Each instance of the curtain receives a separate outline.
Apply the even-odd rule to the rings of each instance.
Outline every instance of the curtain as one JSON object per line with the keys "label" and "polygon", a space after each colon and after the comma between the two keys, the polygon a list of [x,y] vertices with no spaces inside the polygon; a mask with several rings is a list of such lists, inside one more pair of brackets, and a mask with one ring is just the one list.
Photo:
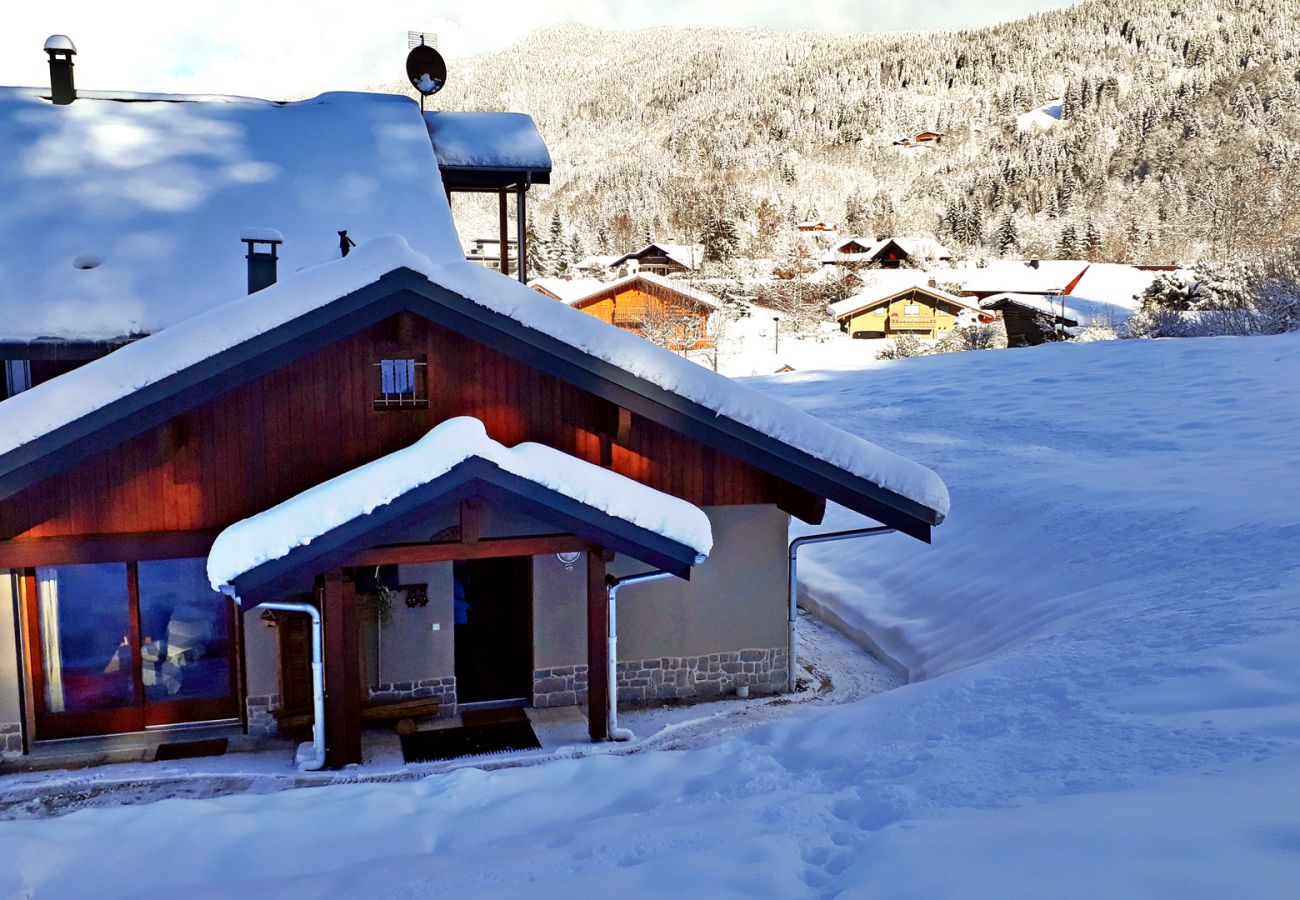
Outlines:
{"label": "curtain", "polygon": [[384,394],[401,394],[414,393],[415,383],[415,359],[402,359],[398,360],[381,360],[381,389]]}
{"label": "curtain", "polygon": [[48,710],[55,713],[65,711],[65,705],[59,622],[59,597],[57,569],[50,567],[37,568],[39,611],[41,631],[41,645],[46,685],[46,701]]}

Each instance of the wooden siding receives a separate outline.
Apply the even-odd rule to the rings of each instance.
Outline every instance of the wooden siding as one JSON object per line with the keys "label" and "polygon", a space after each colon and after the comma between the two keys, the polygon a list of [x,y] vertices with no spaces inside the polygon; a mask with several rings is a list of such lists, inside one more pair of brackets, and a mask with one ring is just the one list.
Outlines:
{"label": "wooden siding", "polygon": [[[912,289],[890,298],[883,298],[880,302],[841,319],[842,329],[852,336],[882,336],[900,333],[909,333],[921,337],[936,338],[945,335],[955,327],[960,309],[949,302],[922,289]],[[906,316],[906,307],[914,304],[919,306],[919,316]]]}
{"label": "wooden siding", "polygon": [[683,346],[684,340],[670,349],[701,349],[712,345],[712,339],[707,336],[712,309],[685,295],[642,280],[604,291],[573,305],[578,309],[601,320],[633,333],[639,333],[648,315],[656,308],[669,318],[681,318],[694,317],[698,319],[698,333],[702,336],[693,342],[689,348]]}
{"label": "wooden siding", "polygon": [[[480,417],[492,437],[509,445],[528,440],[540,442],[700,505],[779,502],[780,480],[639,416],[632,416],[625,441],[615,443],[601,432],[611,418],[609,403],[477,342],[413,316],[403,314],[291,364],[0,503],[2,536],[27,538],[204,530],[223,527],[372,459],[411,444],[438,423],[459,414]],[[423,354],[429,362],[428,408],[375,410],[372,404],[373,359]]]}

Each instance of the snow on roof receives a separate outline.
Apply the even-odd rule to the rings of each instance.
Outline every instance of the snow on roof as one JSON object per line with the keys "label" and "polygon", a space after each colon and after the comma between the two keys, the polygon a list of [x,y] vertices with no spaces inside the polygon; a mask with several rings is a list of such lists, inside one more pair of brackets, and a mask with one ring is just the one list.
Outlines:
{"label": "snow on roof", "polygon": [[241,241],[267,242],[283,242],[284,238],[283,233],[276,229],[267,227],[255,226],[246,226],[240,230],[240,237]]}
{"label": "snow on roof", "polygon": [[1001,260],[991,262],[984,268],[953,269],[945,274],[945,278],[970,293],[1023,293],[1052,294],[1064,292],[1077,277],[1089,266],[1088,262],[1080,260],[1040,260],[1036,261],[1018,260]]}
{"label": "snow on roof", "polygon": [[963,298],[929,285],[927,273],[919,270],[872,270],[864,280],[865,287],[849,297],[830,305],[831,315],[838,319],[874,305],[909,289],[916,288],[950,303],[960,308],[978,311],[971,298]]}
{"label": "snow on roof", "polygon": [[483,423],[472,417],[456,417],[437,425],[416,443],[319,484],[260,513],[226,527],[212,544],[207,563],[209,582],[217,590],[260,565],[279,558],[350,521],[364,515],[441,476],[469,458],[484,459],[513,474],[688,547],[707,557],[713,542],[710,522],[704,512],[690,503],[542,444],[522,442],[511,449],[488,437]]}
{"label": "snow on roof", "polygon": [[1132,311],[1136,310],[1139,304],[1136,298],[1161,275],[1166,273],[1158,270],[1142,269],[1130,265],[1111,263],[1092,263],[1069,293],[1072,302],[1083,299],[1107,304]]}
{"label": "snow on roof", "polygon": [[581,278],[569,279],[557,277],[544,277],[534,279],[528,283],[529,287],[540,288],[564,302],[570,304],[599,290],[614,282],[607,282],[592,278]]}
{"label": "snow on roof", "polygon": [[[593,279],[574,280],[567,283],[571,285],[580,285],[585,291],[572,297],[556,293],[568,304],[575,305],[584,301],[593,296],[612,290],[616,291],[640,281],[677,293],[709,307],[718,308],[722,302],[715,296],[694,288],[682,280],[663,277],[654,273],[639,271],[614,280],[604,282]],[[548,279],[548,281],[563,281],[563,279]]]}
{"label": "snow on roof", "polygon": [[551,157],[532,118],[527,114],[507,112],[454,112],[432,111],[423,113],[429,137],[432,141],[439,165],[446,168],[472,168],[550,170],[552,166]]}
{"label": "snow on roof", "polygon": [[[241,228],[251,222],[281,231],[280,276],[339,256],[337,231],[346,228],[357,241],[389,232],[402,232],[421,253],[439,261],[461,255],[419,105],[408,98],[382,94],[332,93],[290,104],[227,97],[195,103],[183,96],[150,95],[173,102],[111,102],[82,91],[74,104],[56,107],[28,88],[0,88],[0,198],[0,340],[28,340],[40,337],[99,339],[159,330],[227,300],[248,283]],[[91,254],[103,262],[93,269],[75,269],[74,260]]]}
{"label": "snow on roof", "polygon": [[[879,240],[874,240],[861,236],[850,236],[836,243],[822,258],[823,263],[832,263],[873,258],[891,242],[896,244],[910,257],[938,259],[951,259],[951,253],[946,247],[935,240],[927,237],[885,237]],[[850,243],[855,243],[865,248],[861,251],[847,251],[843,249]]]}
{"label": "snow on roof", "polygon": [[699,266],[703,258],[703,245],[698,244],[690,245],[653,242],[633,252],[614,259],[610,266],[615,267],[630,259],[641,256],[649,251],[657,249],[667,258],[687,268],[695,269]]}
{"label": "snow on roof", "polygon": [[[404,266],[481,306],[571,346],[760,433],[925,506],[946,517],[950,499],[943,481],[927,468],[841,430],[571,307],[550,299],[508,277],[458,258],[435,261],[412,249],[403,237],[389,235],[361,244],[350,255],[292,275],[271,286],[188,319],[0,403],[0,455],[10,451],[133,392],[378,280],[384,274]],[[437,200],[446,211],[446,198],[439,190]]]}
{"label": "snow on roof", "polygon": [[1137,303],[1126,303],[1099,301],[1069,295],[1047,296],[1040,294],[1024,294],[1005,292],[986,297],[979,302],[981,308],[989,309],[1004,301],[1050,316],[1068,319],[1079,325],[1115,325],[1128,319],[1137,308]]}
{"label": "snow on roof", "polygon": [[1052,128],[1059,124],[1062,116],[1062,99],[1056,99],[1042,106],[1016,116],[1016,126],[1018,131],[1026,131]]}

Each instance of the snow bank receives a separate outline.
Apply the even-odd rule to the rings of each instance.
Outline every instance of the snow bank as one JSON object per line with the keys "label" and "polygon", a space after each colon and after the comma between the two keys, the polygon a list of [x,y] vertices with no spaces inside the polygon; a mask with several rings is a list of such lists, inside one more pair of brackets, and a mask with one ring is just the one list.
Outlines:
{"label": "snow bank", "polygon": [[186,320],[58,378],[0,403],[0,454],[13,449],[151,383],[364,286],[396,268],[407,267],[482,306],[630,372],[658,386],[933,509],[942,516],[948,512],[948,493],[941,479],[925,467],[818,420],[573,308],[543,296],[514,280],[465,261],[435,262],[412,249],[403,238],[391,235],[362,244],[348,256],[302,272],[261,291]]}
{"label": "snow bank", "polygon": [[[887,428],[908,451],[948,472],[960,507],[929,549],[897,536],[805,549],[800,568],[816,591],[836,577],[844,603],[877,623],[889,620],[931,678],[845,706],[803,714],[705,749],[588,758],[488,772],[472,768],[410,784],[362,785],[77,811],[60,818],[0,823],[0,895],[50,897],[128,898],[158,885],[188,896],[608,896],[1153,897],[1286,897],[1300,881],[1300,667],[1300,467],[1294,387],[1300,380],[1300,336],[1096,343],[912,359],[857,373],[802,373],[759,383],[762,389],[866,435]],[[824,528],[850,523],[841,509]]]}
{"label": "snow bank", "polygon": [[[429,139],[417,105],[407,97],[334,92],[287,105],[247,99],[148,95],[154,102],[122,102],[94,98],[128,96],[81,91],[75,104],[54,107],[30,89],[0,88],[0,195],[0,262],[6,287],[0,289],[0,338],[17,341],[43,337],[99,339],[160,330],[229,299],[247,284],[241,228],[251,223],[281,231],[280,277],[339,256],[337,230],[347,229],[358,242],[389,232],[403,233],[419,252],[439,261],[460,258],[461,253]],[[103,262],[92,269],[76,268],[73,261],[91,254]]]}
{"label": "snow bank", "polygon": [[510,449],[488,437],[482,422],[470,417],[456,417],[440,424],[414,444],[322,483],[263,512],[227,527],[217,538],[208,555],[208,576],[215,591],[261,564],[279,558],[354,519],[370,513],[418,487],[436,479],[470,458],[486,459],[505,470],[596,509],[687,546],[706,557],[712,548],[711,526],[705,513],[690,503],[539,443],[522,443]]}

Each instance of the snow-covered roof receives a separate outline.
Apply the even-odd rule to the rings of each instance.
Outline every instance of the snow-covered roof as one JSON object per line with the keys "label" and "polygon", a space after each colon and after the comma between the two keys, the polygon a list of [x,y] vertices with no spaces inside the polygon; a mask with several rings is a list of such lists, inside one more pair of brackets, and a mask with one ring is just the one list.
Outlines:
{"label": "snow-covered roof", "polygon": [[703,511],[688,502],[542,444],[524,442],[510,449],[489,437],[482,422],[472,417],[457,417],[439,424],[414,444],[331,479],[223,530],[210,548],[206,570],[215,591],[265,562],[279,559],[340,526],[373,511],[443,475],[467,459],[487,460],[505,471],[694,550],[699,556],[708,556],[713,544],[711,525]]}
{"label": "snow-covered roof", "polygon": [[[951,252],[936,240],[926,237],[886,237],[879,240],[875,240],[861,236],[851,236],[838,241],[822,258],[823,263],[830,264],[851,261],[872,259],[890,243],[894,243],[910,257],[936,259],[951,259]],[[865,248],[861,251],[851,251],[843,249],[851,243],[855,243]]]}
{"label": "snow-covered roof", "polygon": [[653,242],[635,251],[616,258],[610,263],[610,267],[616,267],[629,260],[657,250],[665,257],[687,268],[694,269],[699,267],[703,258],[703,245],[672,244],[659,242]]}
{"label": "snow-covered roof", "polygon": [[[350,255],[292,275],[253,295],[243,296],[179,323],[0,403],[0,456],[77,421],[110,404],[377,281],[382,275],[405,267],[477,305],[690,402],[935,512],[941,520],[949,509],[949,495],[940,477],[925,467],[850,434],[564,304],[545,297],[514,280],[459,258],[433,260],[413,249],[402,237],[390,235],[361,244]],[[438,194],[443,210],[446,196]]]}
{"label": "snow-covered roof", "polygon": [[533,119],[528,114],[507,112],[457,112],[431,111],[424,113],[424,120],[440,166],[444,168],[474,168],[507,169],[549,172],[552,166],[551,157]]}
{"label": "snow-covered roof", "polygon": [[[614,280],[604,282],[592,279],[586,279],[569,281],[566,285],[578,285],[577,289],[572,290],[560,289],[566,293],[553,292],[569,305],[577,305],[594,296],[611,291],[617,291],[641,282],[659,287],[679,294],[711,308],[717,308],[721,301],[715,296],[694,288],[684,281],[665,277],[652,273],[639,271]],[[558,281],[563,282],[563,279],[546,279],[548,291],[551,282]]]}
{"label": "snow-covered roof", "polygon": [[[225,301],[247,285],[242,229],[251,224],[280,231],[286,242],[279,249],[281,277],[339,256],[337,231],[345,228],[358,243],[382,233],[402,232],[420,253],[434,260],[459,258],[460,250],[419,106],[407,97],[337,92],[289,104],[234,98],[204,100],[150,94],[166,102],[118,102],[96,99],[103,92],[81,92],[72,105],[53,106],[34,89],[0,88],[0,317],[0,340],[27,340],[44,336],[72,339],[102,339],[163,329]],[[90,269],[74,268],[74,259],[98,256],[102,264]]]}
{"label": "snow-covered roof", "polygon": [[1136,310],[1138,303],[1136,297],[1144,291],[1161,275],[1166,273],[1160,270],[1144,269],[1129,265],[1112,263],[1091,263],[1069,293],[1072,301],[1078,298]]}
{"label": "snow-covered roof", "polygon": [[944,274],[947,281],[960,285],[965,292],[986,294],[999,293],[1051,294],[1064,293],[1090,264],[1085,260],[997,260],[982,268],[954,269]]}
{"label": "snow-covered roof", "polygon": [[1136,302],[1116,302],[1098,301],[1071,295],[1046,296],[1041,294],[1023,294],[1004,292],[987,297],[979,301],[980,308],[989,309],[1003,303],[1010,303],[1048,316],[1065,318],[1076,325],[1115,325],[1128,319],[1137,310]]}
{"label": "snow-covered roof", "polygon": [[916,289],[959,308],[979,312],[979,307],[975,306],[970,298],[961,298],[941,289],[930,286],[926,274],[916,270],[886,270],[874,274],[904,276],[897,278],[884,278],[849,297],[830,306],[833,318],[840,319],[876,305],[910,289]]}
{"label": "snow-covered roof", "polygon": [[1037,129],[1049,129],[1058,125],[1062,116],[1062,100],[1058,99],[1049,102],[1042,106],[1016,116],[1016,125],[1018,131],[1029,131]]}
{"label": "snow-covered roof", "polygon": [[527,285],[535,289],[540,289],[566,303],[572,303],[595,292],[612,283],[592,278],[578,278],[570,279],[559,277],[544,277],[531,280]]}

